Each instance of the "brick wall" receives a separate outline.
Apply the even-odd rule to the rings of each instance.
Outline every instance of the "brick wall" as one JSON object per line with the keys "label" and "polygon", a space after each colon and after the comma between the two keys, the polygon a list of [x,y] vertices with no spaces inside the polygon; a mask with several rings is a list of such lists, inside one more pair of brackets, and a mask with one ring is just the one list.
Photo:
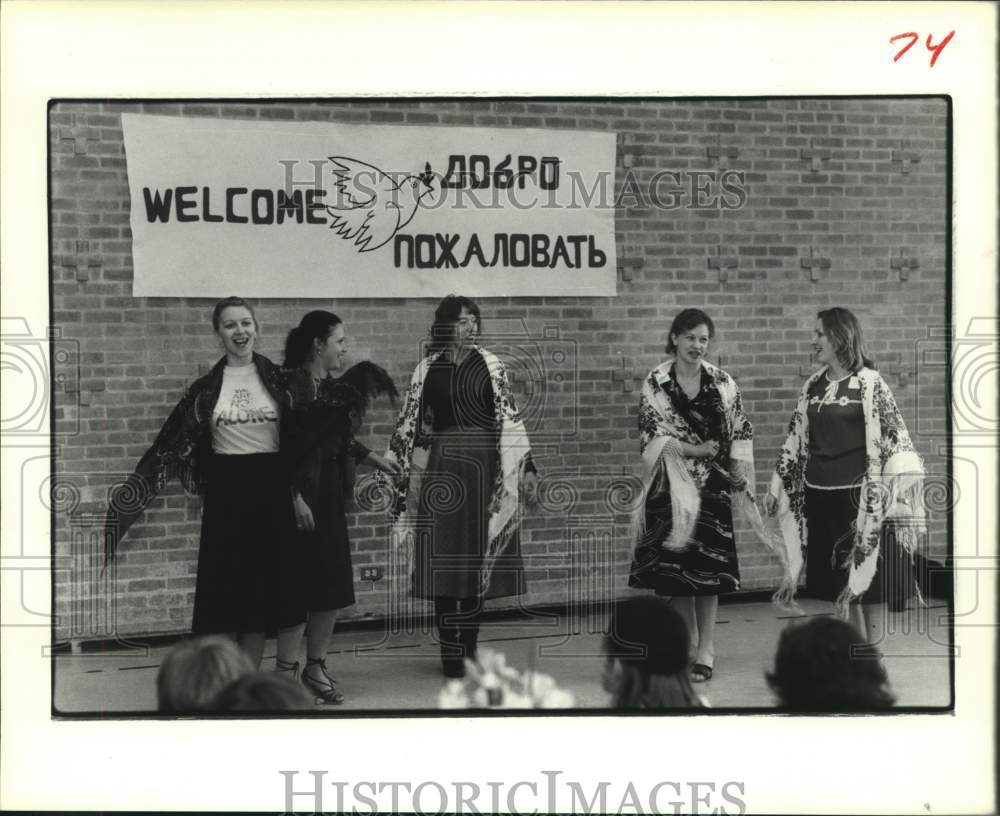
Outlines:
{"label": "brick wall", "polygon": [[[481,298],[488,344],[512,362],[516,386],[533,424],[544,508],[527,522],[523,537],[529,572],[528,604],[607,598],[623,590],[629,554],[626,475],[637,463],[636,409],[640,377],[659,361],[670,319],[681,307],[699,305],[714,317],[719,334],[713,354],[739,381],[756,432],[757,476],[763,488],[809,362],[811,331],[816,310],[842,304],[857,312],[933,478],[942,485],[946,474],[946,369],[926,362],[920,351],[934,328],[946,325],[947,104],[942,100],[826,100],[750,101],[511,101],[204,104],[56,103],[50,112],[53,313],[67,359],[56,359],[57,485],[62,484],[55,521],[57,639],[185,631],[190,623],[199,530],[199,505],[174,485],[158,498],[127,538],[112,582],[99,574],[94,553],[107,488],[141,456],[185,386],[219,357],[206,298],[132,298],[128,187],[119,113],[128,112],[243,119],[586,129],[618,132],[617,191],[630,175],[642,188],[657,171],[744,172],[744,206],[659,209],[632,192],[623,194],[616,213],[620,267],[617,298]],[[412,371],[436,301],[355,299],[334,302],[277,299],[258,302],[262,352],[278,360],[284,335],[308,308],[331,307],[344,319],[358,357],[375,358],[403,383]],[[380,514],[362,509],[351,515],[354,566],[390,566]],[[357,584],[358,602],[348,616],[374,616],[415,603],[397,594],[404,582],[391,568],[382,582]],[[744,590],[772,588],[779,573],[776,559],[740,528],[738,537]],[[395,411],[380,405],[369,414],[364,439],[380,449],[390,433]],[[684,175],[661,186],[661,202],[687,185],[682,204],[718,197],[718,182],[701,176],[706,193],[693,193]],[[947,521],[940,507],[932,514],[932,552],[943,553]]]}

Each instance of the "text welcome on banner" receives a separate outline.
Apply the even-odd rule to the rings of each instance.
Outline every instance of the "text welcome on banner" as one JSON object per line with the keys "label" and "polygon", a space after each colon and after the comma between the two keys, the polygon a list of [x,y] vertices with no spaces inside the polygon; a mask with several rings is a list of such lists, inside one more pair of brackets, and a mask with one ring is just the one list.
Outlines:
{"label": "text welcome on banner", "polygon": [[451,292],[477,296],[612,296],[616,294],[613,188],[616,141],[615,134],[556,130],[249,122],[122,114],[131,202],[135,296],[226,296],[325,298],[366,297],[438,297]]}

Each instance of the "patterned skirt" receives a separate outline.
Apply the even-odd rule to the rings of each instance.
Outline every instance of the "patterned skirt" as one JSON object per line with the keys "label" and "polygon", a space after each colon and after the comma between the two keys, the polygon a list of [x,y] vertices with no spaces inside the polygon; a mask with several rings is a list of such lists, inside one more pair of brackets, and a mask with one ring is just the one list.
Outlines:
{"label": "patterned skirt", "polygon": [[662,546],[672,531],[672,511],[669,487],[650,491],[645,504],[645,532],[635,549],[628,583],[630,587],[653,589],[659,595],[674,596],[716,595],[737,590],[740,585],[739,568],[733,533],[732,505],[729,480],[712,470],[700,495],[700,511],[686,550],[677,553]]}

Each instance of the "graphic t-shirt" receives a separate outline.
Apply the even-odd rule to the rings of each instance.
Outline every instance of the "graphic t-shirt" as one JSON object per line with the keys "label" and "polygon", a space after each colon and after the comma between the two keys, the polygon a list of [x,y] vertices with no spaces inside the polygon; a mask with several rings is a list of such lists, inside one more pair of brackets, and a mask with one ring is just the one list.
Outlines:
{"label": "graphic t-shirt", "polygon": [[866,473],[866,442],[860,380],[854,374],[832,382],[824,375],[810,389],[808,395],[807,414],[809,430],[809,456],[805,474],[806,484],[812,487],[830,488],[854,486]]}
{"label": "graphic t-shirt", "polygon": [[212,416],[213,452],[232,455],[278,452],[279,448],[279,411],[277,405],[262,383],[255,366],[251,364],[243,366],[225,366],[221,391]]}

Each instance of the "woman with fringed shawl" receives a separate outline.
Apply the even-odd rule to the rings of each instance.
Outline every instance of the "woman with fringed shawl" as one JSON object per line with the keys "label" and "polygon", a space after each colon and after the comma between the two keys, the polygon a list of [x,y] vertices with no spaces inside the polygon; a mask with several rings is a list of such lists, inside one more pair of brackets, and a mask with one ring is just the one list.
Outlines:
{"label": "woman with fringed shawl", "polygon": [[[105,528],[105,557],[109,561],[131,526],[172,478],[179,479],[187,492],[203,497],[202,520],[191,631],[198,635],[216,633],[234,635],[257,668],[260,663],[267,631],[277,629],[278,660],[293,663],[302,639],[307,608],[302,587],[303,541],[296,533],[290,474],[296,466],[282,441],[282,425],[295,405],[290,390],[289,373],[254,351],[259,328],[252,306],[242,298],[228,297],[215,304],[211,324],[226,354],[209,372],[192,383],[130,475],[111,489]],[[372,364],[359,363],[328,389],[313,407],[327,425],[347,429],[340,434],[350,437],[354,419],[362,415],[370,397],[384,389],[381,379],[371,374]]]}
{"label": "woman with fringed shawl", "polygon": [[836,307],[818,312],[812,343],[816,359],[823,367],[807,379],[801,391],[765,502],[767,515],[777,515],[785,552],[785,575],[774,600],[783,605],[793,603],[803,565],[806,570],[806,589],[811,595],[833,601],[838,615],[849,619],[871,643],[878,643],[882,635],[882,605],[889,587],[904,575],[914,587],[911,555],[925,528],[921,497],[924,464],[914,448],[891,391],[865,353],[861,326],[850,310]]}
{"label": "woman with fringed shawl", "polygon": [[497,357],[474,342],[482,327],[478,306],[468,298],[450,295],[442,300],[435,313],[430,352],[414,370],[386,456],[401,466],[388,514],[395,540],[412,554],[412,589],[414,596],[433,600],[444,674],[450,677],[464,676],[464,658],[475,659],[483,599],[523,594],[525,590],[519,536],[521,494],[533,503],[537,482],[527,434],[518,413],[505,368]]}
{"label": "woman with fringed shawl", "polygon": [[224,350],[224,357],[205,375],[194,381],[167,419],[154,442],[125,481],[114,486],[110,493],[105,538],[106,558],[112,558],[123,537],[160,490],[173,478],[179,478],[186,491],[204,497],[192,625],[193,634],[228,634],[236,637],[256,669],[260,664],[267,630],[279,629],[279,650],[289,650],[301,638],[305,612],[295,587],[299,554],[296,547],[291,496],[279,452],[279,428],[285,395],[280,367],[254,351],[260,328],[250,303],[232,296],[217,302],[212,315],[212,326]]}
{"label": "woman with fringed shawl", "polygon": [[640,447],[644,466],[644,494],[632,523],[636,542],[629,583],[633,587],[654,589],[657,594],[670,597],[692,632],[693,661],[690,678],[696,682],[710,681],[714,668],[714,632],[719,594],[739,589],[740,577],[733,531],[733,503],[751,518],[756,514],[755,529],[761,528],[749,487],[753,482],[752,426],[743,410],[740,392],[731,376],[704,360],[715,331],[711,318],[699,309],[684,309],[673,320],[665,352],[672,357],[651,371],[643,383],[639,412]]}
{"label": "woman with fringed shawl", "polygon": [[[356,465],[363,464],[395,474],[399,469],[355,439],[369,395],[386,394],[394,401],[397,394],[394,383],[385,371],[371,361],[361,361],[342,373],[348,342],[345,325],[338,315],[321,309],[308,312],[287,336],[283,361],[287,377],[288,405],[281,422],[281,453],[290,470],[291,492],[300,542],[304,545],[304,560],[299,586],[307,609],[306,662],[299,679],[322,703],[339,705],[345,701],[334,676],[327,670],[326,659],[339,611],[355,603],[354,582],[347,510],[352,495]],[[276,669],[297,676],[299,664],[278,656]],[[330,411],[330,405],[345,402],[351,407],[347,412]],[[349,398],[353,392],[359,398],[352,403]]]}

